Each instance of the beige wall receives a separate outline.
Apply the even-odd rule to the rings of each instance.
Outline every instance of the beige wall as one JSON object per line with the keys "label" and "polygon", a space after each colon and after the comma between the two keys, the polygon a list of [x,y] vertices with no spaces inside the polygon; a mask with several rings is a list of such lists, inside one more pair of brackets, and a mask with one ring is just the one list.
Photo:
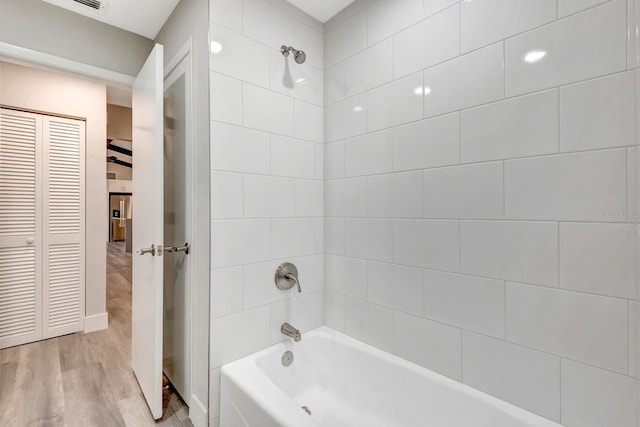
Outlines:
{"label": "beige wall", "polygon": [[20,108],[86,118],[86,299],[86,316],[103,316],[106,321],[106,238],[107,234],[106,209],[106,164],[105,160],[106,126],[106,89],[105,85],[56,73],[28,68],[0,61],[0,104]]}

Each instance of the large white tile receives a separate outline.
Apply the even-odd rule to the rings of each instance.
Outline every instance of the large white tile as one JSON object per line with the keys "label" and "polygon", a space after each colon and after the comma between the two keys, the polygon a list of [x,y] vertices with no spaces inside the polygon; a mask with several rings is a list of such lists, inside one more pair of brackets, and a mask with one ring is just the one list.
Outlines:
{"label": "large white tile", "polygon": [[345,299],[345,333],[355,338],[388,352],[393,352],[394,326],[394,311],[359,300]]}
{"label": "large white tile", "polygon": [[424,0],[423,4],[424,10],[424,16],[427,17],[435,14],[449,7],[454,5],[460,1],[458,0]]}
{"label": "large white tile", "polygon": [[212,221],[211,236],[211,268],[218,268],[243,264],[265,261],[269,259],[270,246],[270,224],[268,219],[262,219],[258,220],[220,220]]}
{"label": "large white tile", "polygon": [[266,46],[239,33],[216,24],[211,24],[211,43],[216,43],[221,50],[217,53],[210,54],[210,65],[212,70],[232,77],[264,87],[269,87],[269,48]]}
{"label": "large white tile", "polygon": [[418,171],[401,173],[387,174],[367,177],[367,217],[416,218],[422,218],[422,173]]}
{"label": "large white tile", "polygon": [[323,107],[307,103],[299,100],[295,100],[294,105],[294,116],[295,128],[294,132],[296,137],[302,139],[319,143],[324,143],[324,111]]}
{"label": "large white tile", "polygon": [[563,425],[570,427],[600,427],[605,426],[628,427],[636,427],[636,419],[637,391],[634,379],[564,359],[562,359],[562,415]]}
{"label": "large white tile", "polygon": [[279,50],[270,50],[270,89],[289,96],[317,105],[323,105],[323,89],[324,79],[322,71],[308,64],[296,64],[292,56],[284,57]]}
{"label": "large white tile", "polygon": [[239,32],[242,32],[242,2],[237,0],[210,0],[209,7],[210,21],[220,24]]}
{"label": "large white tile", "polygon": [[422,270],[416,268],[400,266],[392,264],[373,262],[368,262],[368,289],[367,296],[369,302],[387,307],[393,309],[420,316],[423,314],[423,286],[422,282],[423,278]]}
{"label": "large white tile", "polygon": [[393,74],[395,78],[416,72],[455,57],[460,53],[459,7],[451,7],[396,34],[393,38]]}
{"label": "large white tile", "polygon": [[461,366],[461,334],[459,329],[444,325],[421,318],[398,312],[395,312],[395,354],[405,359],[431,370],[459,381],[462,379]]}
{"label": "large white tile", "polygon": [[312,27],[296,19],[294,26],[295,36],[295,46],[300,46],[306,54],[307,57],[306,62],[315,67],[322,69],[324,66],[324,49],[323,45],[324,41],[324,35],[322,31]]}
{"label": "large white tile", "polygon": [[282,135],[294,136],[294,100],[287,96],[256,86],[248,84],[243,84],[243,108],[244,126]]}
{"label": "large white tile", "polygon": [[327,255],[325,259],[325,266],[326,290],[348,296],[360,299],[366,299],[367,285],[367,268],[366,261],[358,259],[343,257],[344,256]]}
{"label": "large white tile", "polygon": [[243,175],[238,173],[215,172],[214,170],[211,174],[211,209],[212,219],[235,218],[243,218],[244,213],[243,208]]}
{"label": "large white tile", "polygon": [[[212,169],[217,170],[240,172],[268,174],[270,170],[269,159],[269,151],[270,141],[269,134],[241,127],[229,125],[217,122],[211,122],[211,161]],[[247,156],[247,153],[252,153],[252,156]]]}
{"label": "large white tile", "polygon": [[279,176],[313,179],[315,176],[315,143],[278,135],[271,135],[271,174]]}
{"label": "large white tile", "polygon": [[331,217],[331,216],[352,217],[366,217],[366,178],[355,178],[325,181],[325,215]]}
{"label": "large white tile", "polygon": [[325,266],[324,259],[324,254],[315,254],[317,255],[300,256],[295,258],[295,264],[298,269],[302,292],[300,295],[297,291],[293,294],[296,296],[319,292],[324,290],[324,270]]}
{"label": "large white tile", "polygon": [[331,143],[324,144],[324,179],[330,179],[343,178],[345,175],[345,148],[344,141],[339,141]]}
{"label": "large white tile", "polygon": [[367,101],[367,130],[372,131],[383,129],[421,119],[423,112],[423,77],[421,72],[408,76],[368,92]]}
{"label": "large white tile", "polygon": [[330,105],[345,98],[345,62],[343,61],[325,69],[324,74],[324,105]]}
{"label": "large white tile", "polygon": [[326,142],[330,142],[358,135],[363,134],[367,131],[367,95],[363,94],[329,105],[325,109],[325,130]]}
{"label": "large white tile", "polygon": [[345,240],[344,218],[324,218],[324,230],[325,250],[327,254],[344,255],[345,245]]}
{"label": "large white tile", "polygon": [[558,228],[556,223],[544,222],[469,221],[468,221],[461,221],[461,269],[463,273],[523,282],[557,286],[558,282]]}
{"label": "large white tile", "polygon": [[324,292],[324,324],[330,328],[344,333],[345,323],[345,298],[343,295],[331,292]]}
{"label": "large white tile", "polygon": [[324,59],[326,68],[331,66],[351,56],[367,47],[367,11],[363,10],[358,13],[329,29],[325,32],[324,47]]}
{"label": "large white tile", "polygon": [[604,221],[611,222],[625,220],[624,216],[614,215],[614,213],[624,212],[626,208],[626,149],[621,149],[549,156],[515,160],[505,162],[505,214],[508,219],[564,220]]}
{"label": "large white tile", "polygon": [[288,258],[296,256],[309,255],[316,253],[316,221],[312,218],[299,218],[295,219],[273,219],[271,222],[271,258]]}
{"label": "large white tile", "polygon": [[424,75],[425,94],[424,99],[424,117],[429,117],[491,102],[504,98],[503,49],[502,43],[498,43],[467,54],[425,70]]}
{"label": "large white tile", "polygon": [[422,0],[395,0],[392,2],[385,0],[378,0],[371,5],[368,9],[368,41],[370,45],[384,39],[422,19],[423,13],[423,5]]}
{"label": "large white tile", "polygon": [[503,281],[430,270],[424,270],[424,293],[425,317],[440,322],[500,338],[505,338],[505,285]]}
{"label": "large white tile", "polygon": [[393,128],[393,171],[400,171],[427,168],[431,167],[458,164],[460,152],[460,122],[458,113],[454,113]]}
{"label": "large white tile", "polygon": [[380,219],[345,219],[345,255],[353,257],[390,262],[392,258],[392,221]]}
{"label": "large white tile", "polygon": [[391,38],[370,47],[363,51],[345,60],[344,72],[345,94],[347,97],[355,95],[389,82],[393,79],[393,47]]}
{"label": "large white tile", "polygon": [[295,326],[303,334],[319,326],[317,322],[315,299],[315,295],[307,295],[272,303],[270,307],[271,314],[270,323],[270,328],[271,334],[270,339],[271,345],[283,341],[292,340],[281,332],[281,327],[283,323],[287,322]]}
{"label": "large white tile", "polygon": [[392,168],[392,130],[385,130],[356,137],[345,141],[345,177],[367,175],[391,172]]}
{"label": "large white tile", "polygon": [[211,272],[210,318],[215,318],[224,316],[241,311],[243,308],[243,278],[241,266],[219,269],[213,269]]}
{"label": "large white tile", "polygon": [[499,340],[463,331],[462,340],[462,360],[463,382],[475,388],[488,393],[506,401],[555,421],[560,422],[560,358]]}
{"label": "large white tile", "polygon": [[576,223],[560,223],[560,286],[563,288],[629,299],[634,299],[636,295],[636,271],[635,242],[636,238],[635,225],[629,224],[598,224]]}
{"label": "large white tile", "polygon": [[393,226],[393,263],[449,271],[459,271],[459,244],[458,221],[432,220],[395,220]]}
{"label": "large white tile", "polygon": [[628,372],[628,302],[623,300],[543,287],[507,283],[507,340],[527,346],[625,374]]}
{"label": "large white tile", "polygon": [[295,6],[287,0],[270,0],[271,4],[289,15],[295,18],[295,19],[317,31],[323,31],[323,24],[318,20]]}
{"label": "large white tile", "polygon": [[324,214],[324,185],[322,180],[305,180],[295,179],[295,217],[322,217]]}
{"label": "large white tile", "polygon": [[558,111],[558,94],[557,89],[502,101],[466,110],[461,113],[461,158],[463,162],[473,162],[521,157],[554,153],[558,151],[558,130],[559,126]]}
{"label": "large white tile", "polygon": [[252,38],[268,45],[273,49],[279,49],[283,44],[290,45],[294,42],[294,19],[269,3],[263,0],[242,0],[243,6],[243,30],[245,34]]}
{"label": "large white tile", "polygon": [[211,338],[212,347],[210,367],[215,368],[262,349],[268,347],[270,343],[269,338],[270,313],[268,305],[215,319],[211,323]]}
{"label": "large white tile", "polygon": [[463,52],[467,52],[552,21],[556,19],[557,9],[557,0],[527,0],[514,2],[510,0],[478,0],[461,2],[461,46]]}
{"label": "large white tile", "polygon": [[[626,0],[616,0],[602,6],[555,22],[507,40],[505,45],[506,83],[506,94],[510,96],[561,85],[624,70],[627,62],[626,39]],[[525,59],[530,52],[546,52],[545,57],[530,63]]]}
{"label": "large white tile", "polygon": [[423,217],[428,218],[455,218],[478,219],[501,219],[503,215],[503,167],[501,162],[448,167],[433,169],[423,171]]}
{"label": "large white tile", "polygon": [[210,72],[210,95],[211,109],[210,114],[212,120],[238,125],[242,125],[242,81],[214,72]]}
{"label": "large white tile", "polygon": [[275,272],[279,265],[286,261],[290,262],[293,260],[281,259],[277,260],[273,260],[261,263],[249,264],[242,266],[243,274],[242,298],[244,310],[260,306],[284,299],[293,297],[297,291],[293,288],[290,290],[281,290],[276,287],[273,278]]}
{"label": "large white tile", "polygon": [[279,217],[294,217],[294,180],[290,178],[286,178],[258,175],[244,175],[244,213],[246,218]]}
{"label": "large white tile", "polygon": [[576,151],[612,147],[635,145],[635,79],[632,71],[561,88],[560,93],[560,114],[561,126],[560,143],[561,151]]}
{"label": "large white tile", "polygon": [[590,8],[599,4],[605,3],[610,0],[558,0],[558,13],[559,17],[563,17]]}

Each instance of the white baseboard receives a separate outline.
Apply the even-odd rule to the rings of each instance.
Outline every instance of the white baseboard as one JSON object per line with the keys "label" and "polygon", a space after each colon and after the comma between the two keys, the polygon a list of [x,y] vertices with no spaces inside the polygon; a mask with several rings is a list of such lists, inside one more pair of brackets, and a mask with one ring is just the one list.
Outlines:
{"label": "white baseboard", "polygon": [[189,417],[195,427],[207,427],[209,423],[208,416],[208,410],[201,402],[195,394],[192,393],[189,408]]}
{"label": "white baseboard", "polygon": [[96,314],[98,315],[85,316],[84,323],[84,333],[87,333],[102,330],[108,328],[108,313],[104,312],[106,313]]}

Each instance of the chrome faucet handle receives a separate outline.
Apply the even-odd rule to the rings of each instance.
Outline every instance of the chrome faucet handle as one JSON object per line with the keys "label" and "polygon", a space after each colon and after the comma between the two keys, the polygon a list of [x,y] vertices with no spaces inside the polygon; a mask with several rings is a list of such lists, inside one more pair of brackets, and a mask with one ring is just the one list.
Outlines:
{"label": "chrome faucet handle", "polygon": [[301,293],[301,287],[300,282],[298,276],[298,271],[295,265],[291,263],[287,262],[280,265],[277,269],[275,273],[275,283],[279,290],[287,290],[291,289],[295,285],[299,293]]}
{"label": "chrome faucet handle", "polygon": [[285,275],[285,278],[289,281],[294,281],[294,282],[297,287],[298,292],[301,293],[301,287],[298,277],[290,273],[289,273]]}

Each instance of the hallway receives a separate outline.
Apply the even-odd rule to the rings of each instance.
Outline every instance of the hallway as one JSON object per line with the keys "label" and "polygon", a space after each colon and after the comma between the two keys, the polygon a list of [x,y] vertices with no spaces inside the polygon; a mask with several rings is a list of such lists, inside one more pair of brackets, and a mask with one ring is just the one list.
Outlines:
{"label": "hallway", "polygon": [[164,417],[156,424],[152,419],[130,366],[131,354],[131,254],[126,254],[123,243],[110,243],[107,252],[107,310],[109,314],[109,329],[86,334],[74,334],[26,345],[0,350],[0,426],[7,427],[42,426],[56,426],[129,427],[152,426],[190,427],[192,422],[188,418],[188,409],[175,393],[165,390],[164,396]]}

